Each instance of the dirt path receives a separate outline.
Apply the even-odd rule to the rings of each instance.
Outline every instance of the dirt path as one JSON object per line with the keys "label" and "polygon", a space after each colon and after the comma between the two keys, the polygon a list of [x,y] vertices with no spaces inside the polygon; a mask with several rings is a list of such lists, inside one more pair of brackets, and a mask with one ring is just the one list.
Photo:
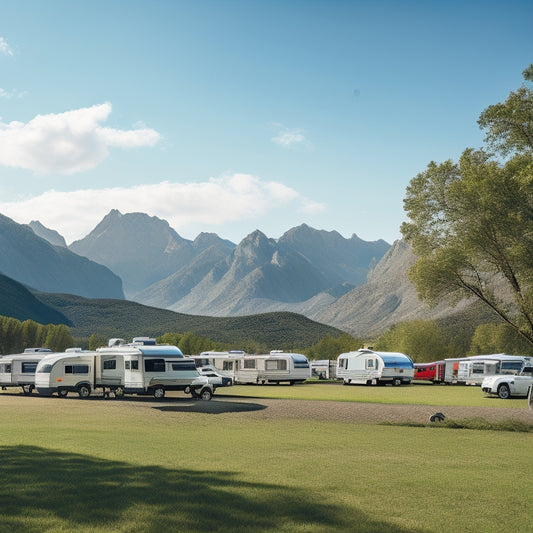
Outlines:
{"label": "dirt path", "polygon": [[447,418],[455,420],[482,418],[491,421],[511,419],[533,424],[533,412],[528,409],[473,407],[383,404],[301,400],[281,400],[254,398],[215,397],[210,402],[182,399],[170,399],[150,405],[161,411],[188,412],[198,412],[214,414],[232,413],[246,418],[267,419],[280,419],[325,420],[355,423],[405,422],[409,421],[426,423],[434,413],[441,412]]}

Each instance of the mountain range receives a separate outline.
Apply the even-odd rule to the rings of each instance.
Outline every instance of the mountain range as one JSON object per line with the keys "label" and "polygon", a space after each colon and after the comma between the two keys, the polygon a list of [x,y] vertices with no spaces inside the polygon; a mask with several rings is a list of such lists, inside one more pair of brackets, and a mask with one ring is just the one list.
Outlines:
{"label": "mountain range", "polygon": [[284,311],[303,315],[314,321],[337,328],[360,338],[377,335],[396,323],[417,318],[438,319],[452,315],[470,304],[463,302],[457,310],[443,304],[432,309],[421,303],[407,277],[407,271],[416,259],[409,245],[400,240],[390,245],[384,241],[366,242],[353,235],[348,240],[335,231],[316,230],[304,224],[289,230],[277,240],[269,238],[257,229],[236,245],[211,233],[202,233],[193,240],[183,239],[163,220],[140,213],[123,214],[113,209],[86,237],[67,246],[59,234],[34,221],[28,226],[18,224],[0,215],[0,244],[6,252],[0,258],[0,271],[27,286],[45,293],[68,293],[90,298],[124,299],[121,281],[127,298],[141,304],[184,314],[217,317],[243,316]]}

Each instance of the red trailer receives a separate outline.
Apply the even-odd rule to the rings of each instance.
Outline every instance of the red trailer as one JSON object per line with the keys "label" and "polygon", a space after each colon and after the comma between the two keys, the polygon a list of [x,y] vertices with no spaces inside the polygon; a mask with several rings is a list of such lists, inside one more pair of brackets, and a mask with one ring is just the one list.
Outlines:
{"label": "red trailer", "polygon": [[414,381],[431,381],[435,383],[439,383],[444,382],[445,370],[445,361],[436,361],[438,362],[422,363],[414,363],[415,370],[414,377]]}

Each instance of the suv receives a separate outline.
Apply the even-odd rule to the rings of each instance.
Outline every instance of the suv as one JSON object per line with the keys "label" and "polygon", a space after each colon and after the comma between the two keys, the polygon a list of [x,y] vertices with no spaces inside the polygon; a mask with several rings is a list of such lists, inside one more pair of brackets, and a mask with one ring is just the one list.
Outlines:
{"label": "suv", "polygon": [[512,396],[527,397],[530,389],[533,385],[533,366],[525,366],[518,375],[497,375],[484,378],[481,387],[484,393],[497,395],[502,399],[507,399]]}

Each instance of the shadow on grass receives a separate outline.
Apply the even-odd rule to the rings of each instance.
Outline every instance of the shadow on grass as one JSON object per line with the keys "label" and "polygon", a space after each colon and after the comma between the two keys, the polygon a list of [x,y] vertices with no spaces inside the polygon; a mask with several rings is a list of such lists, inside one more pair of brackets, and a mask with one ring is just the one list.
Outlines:
{"label": "shadow on grass", "polygon": [[248,412],[262,410],[266,409],[266,406],[261,404],[248,402],[228,402],[216,399],[218,400],[207,401],[195,400],[186,402],[182,402],[178,405],[155,406],[154,409],[164,412],[190,412],[211,414],[234,413]]}
{"label": "shadow on grass", "polygon": [[82,455],[58,452],[32,446],[0,447],[0,513],[3,530],[12,532],[63,531],[134,531],[138,532],[165,531],[230,531],[234,532],[290,530],[331,531],[381,531],[398,532],[407,530],[368,516],[360,511],[323,503],[319,495],[288,486],[279,486],[239,480],[234,473],[167,469],[156,466],[140,466]]}

